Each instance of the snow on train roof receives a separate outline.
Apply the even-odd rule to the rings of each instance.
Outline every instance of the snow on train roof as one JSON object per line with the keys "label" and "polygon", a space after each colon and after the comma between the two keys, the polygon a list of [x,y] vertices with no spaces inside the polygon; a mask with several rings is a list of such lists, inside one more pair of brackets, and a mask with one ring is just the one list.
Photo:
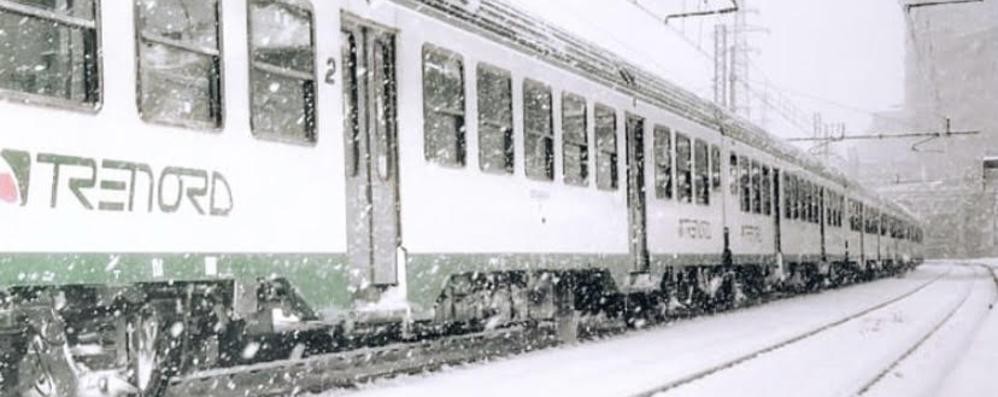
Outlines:
{"label": "snow on train roof", "polygon": [[804,153],[796,147],[776,137],[754,124],[635,64],[612,52],[585,40],[499,0],[392,0],[398,3],[469,29],[476,30],[544,59],[574,70],[619,90],[639,96],[674,113],[760,149],[842,185],[857,190],[864,196],[883,205],[885,201],[880,196],[848,178],[844,173]]}

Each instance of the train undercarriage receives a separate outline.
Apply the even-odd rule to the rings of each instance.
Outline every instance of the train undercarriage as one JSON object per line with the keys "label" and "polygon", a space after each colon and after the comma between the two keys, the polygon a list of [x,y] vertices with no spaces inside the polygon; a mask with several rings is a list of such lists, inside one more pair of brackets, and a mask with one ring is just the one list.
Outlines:
{"label": "train undercarriage", "polygon": [[204,395],[237,395],[248,388],[271,388],[281,395],[320,390],[377,375],[411,370],[420,354],[427,363],[438,365],[448,360],[470,360],[577,340],[582,335],[639,327],[677,317],[725,310],[780,294],[810,292],[892,274],[913,268],[915,261],[878,261],[874,267],[851,262],[824,264],[790,264],[783,270],[768,266],[709,266],[669,268],[657,289],[642,292],[620,291],[607,270],[596,269],[513,271],[453,275],[436,301],[436,318],[420,321],[324,321],[308,306],[288,281],[281,279],[261,280],[246,286],[232,280],[150,283],[123,286],[77,285],[9,288],[0,295],[0,396],[157,396],[186,395],[200,391]]}

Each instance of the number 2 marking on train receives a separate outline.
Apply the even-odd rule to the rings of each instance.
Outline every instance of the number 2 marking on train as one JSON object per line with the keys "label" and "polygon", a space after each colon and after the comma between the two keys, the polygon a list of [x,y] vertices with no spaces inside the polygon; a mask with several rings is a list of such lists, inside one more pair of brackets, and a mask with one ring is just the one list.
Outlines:
{"label": "number 2 marking on train", "polygon": [[328,58],[326,63],[328,67],[325,76],[325,82],[331,85],[335,85],[336,62],[333,57]]}

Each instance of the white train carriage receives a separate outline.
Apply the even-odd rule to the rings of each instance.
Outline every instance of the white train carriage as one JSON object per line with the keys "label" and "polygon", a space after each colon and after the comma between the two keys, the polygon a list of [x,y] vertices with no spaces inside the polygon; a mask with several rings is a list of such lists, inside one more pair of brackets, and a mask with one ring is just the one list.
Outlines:
{"label": "white train carriage", "polygon": [[[617,56],[499,2],[244,0],[135,0],[131,3],[91,0],[0,0],[0,114],[9,126],[0,132],[0,209],[7,227],[0,228],[0,288],[31,297],[77,291],[113,315],[106,322],[127,321],[129,332],[169,322],[156,315],[182,319],[202,353],[186,369],[274,359],[320,353],[395,340],[418,324],[433,328],[546,321],[579,311],[642,316],[674,297],[683,303],[732,303],[745,285],[756,294],[794,278],[815,283],[837,266],[887,263],[916,250],[899,239],[921,241],[912,218],[753,126]],[[259,341],[272,350],[251,360],[218,353]],[[354,337],[369,327],[397,338],[366,339]],[[72,321],[98,321],[89,307]]]}
{"label": "white train carriage", "polygon": [[[841,235],[845,180],[741,122],[719,123],[715,108],[617,58],[496,2],[474,9],[448,4],[341,2],[313,4],[306,1],[136,2],[136,7],[100,6],[96,1],[40,3],[0,1],[0,10],[9,23],[25,18],[26,29],[9,30],[3,96],[15,104],[4,105],[8,121],[32,130],[5,129],[5,157],[17,175],[19,205],[3,207],[14,227],[0,232],[8,251],[3,283],[109,282],[186,279],[287,277],[316,308],[342,315],[366,309],[409,318],[431,318],[451,275],[530,269],[596,268],[608,270],[622,290],[657,288],[662,275],[674,267],[804,264],[849,261],[846,241],[871,260],[894,258],[896,249],[881,241],[888,226],[879,211],[864,217],[869,230],[859,242]],[[516,30],[498,26],[493,22],[512,16],[525,24]],[[42,44],[33,39],[46,34],[65,39]]]}

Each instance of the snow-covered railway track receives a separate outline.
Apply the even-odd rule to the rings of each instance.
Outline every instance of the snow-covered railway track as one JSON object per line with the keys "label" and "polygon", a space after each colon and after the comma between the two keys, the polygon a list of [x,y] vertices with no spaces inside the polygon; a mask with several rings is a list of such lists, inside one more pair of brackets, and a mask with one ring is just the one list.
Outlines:
{"label": "snow-covered railway track", "polygon": [[[862,384],[859,388],[853,395],[862,395],[866,393],[883,379],[903,362],[920,348],[945,325],[950,321],[965,304],[970,297],[973,290],[973,283],[971,283],[965,289],[961,299],[952,306],[946,313],[946,315],[941,318],[926,332],[919,338],[906,350],[902,354],[892,361],[870,379]],[[987,272],[989,272],[987,268],[983,268]]]}
{"label": "snow-covered railway track", "polygon": [[657,396],[669,391],[704,379],[749,362],[763,355],[792,345],[836,328],[852,321],[886,308],[911,297],[949,275],[952,271],[947,271],[927,281],[908,291],[876,304],[807,330],[793,336],[760,348],[734,358],[687,375],[658,387],[636,394],[635,397]]}

